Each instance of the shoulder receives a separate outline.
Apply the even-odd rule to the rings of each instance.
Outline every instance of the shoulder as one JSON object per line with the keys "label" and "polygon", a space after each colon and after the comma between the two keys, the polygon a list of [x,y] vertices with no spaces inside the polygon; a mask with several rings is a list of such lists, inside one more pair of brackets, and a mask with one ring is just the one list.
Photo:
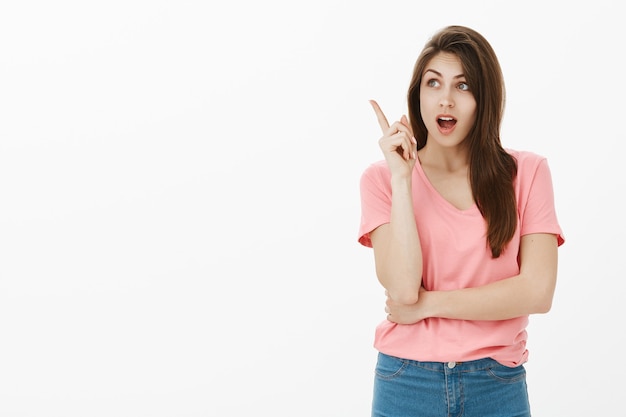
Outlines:
{"label": "shoulder", "polygon": [[516,159],[517,164],[518,176],[524,177],[525,176],[532,176],[537,170],[541,165],[547,165],[547,160],[545,156],[529,151],[509,149],[506,149],[507,152]]}
{"label": "shoulder", "polygon": [[386,201],[390,201],[391,197],[391,173],[385,160],[372,163],[364,169],[360,179],[360,187],[362,198],[366,201],[382,200]]}
{"label": "shoulder", "polygon": [[365,169],[363,174],[375,172],[379,173],[384,172],[389,172],[388,166],[385,160],[379,160],[369,164]]}
{"label": "shoulder", "polygon": [[391,179],[391,173],[385,160],[379,160],[368,165],[364,170],[361,177],[361,181],[383,181],[385,182]]}
{"label": "shoulder", "polygon": [[517,174],[514,181],[520,202],[526,204],[526,200],[531,198],[552,199],[553,197],[551,172],[546,157],[537,153],[526,151],[515,151],[507,150],[517,161]]}
{"label": "shoulder", "polygon": [[519,165],[537,165],[547,158],[544,156],[530,151],[510,149],[505,150],[516,159]]}

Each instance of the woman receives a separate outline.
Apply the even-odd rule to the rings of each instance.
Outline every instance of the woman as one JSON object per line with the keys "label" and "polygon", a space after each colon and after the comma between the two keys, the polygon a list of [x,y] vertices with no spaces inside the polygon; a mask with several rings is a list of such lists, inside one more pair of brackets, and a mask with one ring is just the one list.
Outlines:
{"label": "woman", "polygon": [[530,416],[524,365],[529,355],[526,348],[528,315],[550,311],[557,275],[557,249],[564,241],[555,210],[551,176],[546,159],[534,153],[503,148],[499,137],[506,95],[500,65],[492,47],[482,35],[467,27],[449,26],[436,33],[426,44],[415,65],[408,93],[408,115],[390,125],[376,101],[371,102],[384,135],[378,140],[385,159],[370,165],[361,177],[362,215],[358,242],[373,249],[377,277],[385,289],[387,318],[377,327],[374,344],[378,352],[372,409],[372,416],[442,416],[487,417]]}

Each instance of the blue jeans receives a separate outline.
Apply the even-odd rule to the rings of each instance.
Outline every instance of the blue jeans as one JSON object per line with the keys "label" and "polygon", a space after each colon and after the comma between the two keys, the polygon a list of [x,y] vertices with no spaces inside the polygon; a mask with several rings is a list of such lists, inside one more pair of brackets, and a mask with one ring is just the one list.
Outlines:
{"label": "blue jeans", "polygon": [[530,417],[525,368],[521,365],[513,368],[505,366],[490,358],[460,363],[450,362],[423,362],[398,358],[379,353],[376,366],[372,410],[372,417]]}

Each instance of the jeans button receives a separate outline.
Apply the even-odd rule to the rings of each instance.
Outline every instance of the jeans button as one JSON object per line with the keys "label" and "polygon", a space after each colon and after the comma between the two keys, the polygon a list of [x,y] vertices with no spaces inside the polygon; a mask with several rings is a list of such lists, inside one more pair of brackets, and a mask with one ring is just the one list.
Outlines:
{"label": "jeans button", "polygon": [[453,368],[456,366],[456,362],[448,362],[447,364],[448,368],[452,369]]}

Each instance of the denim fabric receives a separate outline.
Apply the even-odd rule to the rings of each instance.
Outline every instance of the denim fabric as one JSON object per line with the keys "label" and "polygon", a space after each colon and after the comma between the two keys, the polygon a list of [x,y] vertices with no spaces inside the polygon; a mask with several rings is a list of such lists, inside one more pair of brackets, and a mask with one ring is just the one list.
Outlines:
{"label": "denim fabric", "polygon": [[398,358],[379,353],[376,366],[372,410],[372,417],[531,417],[527,391],[525,367],[521,365],[513,368],[505,366],[490,358],[460,363],[450,362],[422,362]]}

